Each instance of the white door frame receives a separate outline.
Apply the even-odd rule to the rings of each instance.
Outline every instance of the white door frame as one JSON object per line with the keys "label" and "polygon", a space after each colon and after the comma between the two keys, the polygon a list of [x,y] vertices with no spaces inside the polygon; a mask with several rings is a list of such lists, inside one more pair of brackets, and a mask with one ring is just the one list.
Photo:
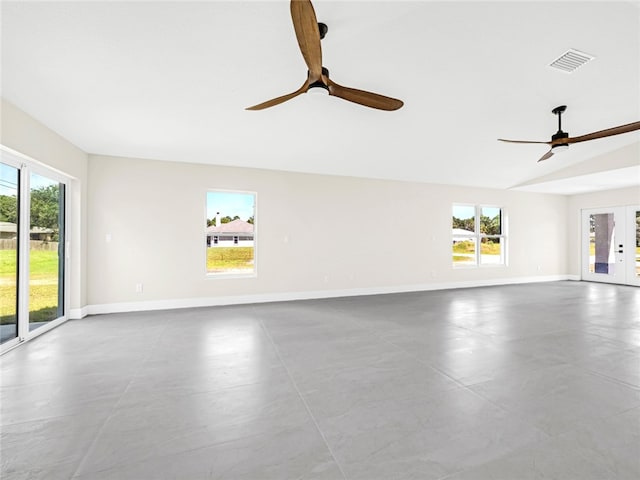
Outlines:
{"label": "white door frame", "polygon": [[[44,333],[66,321],[69,317],[69,305],[70,265],[68,251],[69,242],[68,238],[70,221],[69,195],[71,178],[44,165],[26,156],[2,146],[0,150],[0,161],[19,170],[20,193],[19,198],[19,216],[18,225],[20,229],[19,239],[18,274],[18,293],[18,336],[0,345],[0,354],[4,353],[22,343]],[[64,219],[64,253],[59,260],[64,264],[63,269],[64,277],[58,287],[63,289],[63,297],[62,302],[63,312],[61,316],[34,330],[29,331],[29,265],[30,243],[29,227],[30,221],[30,183],[31,173],[38,174],[61,183],[65,184]]]}
{"label": "white door frame", "polygon": [[[581,264],[582,280],[640,286],[640,278],[636,273],[636,254],[635,250],[636,242],[635,236],[636,232],[635,213],[640,207],[636,206],[616,206],[599,208],[583,209],[581,213],[581,243],[582,247]],[[590,217],[595,214],[613,214],[613,235],[609,251],[608,264],[613,272],[592,272],[589,266],[593,264],[590,252]]]}
{"label": "white door frame", "polygon": [[637,212],[640,212],[640,205],[626,206],[626,238],[624,243],[627,256],[627,275],[626,284],[631,285],[640,286],[640,275],[638,272],[638,268],[640,268],[640,253],[637,252],[637,247],[640,247],[637,243],[637,231],[638,225],[636,219]]}

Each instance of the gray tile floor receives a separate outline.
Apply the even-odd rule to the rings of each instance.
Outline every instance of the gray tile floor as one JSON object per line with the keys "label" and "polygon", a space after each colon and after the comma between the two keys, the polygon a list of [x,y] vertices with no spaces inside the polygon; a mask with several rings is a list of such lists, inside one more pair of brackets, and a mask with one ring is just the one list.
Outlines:
{"label": "gray tile floor", "polygon": [[1,455],[3,479],[136,479],[440,479],[455,480],[580,479],[640,479],[640,289],[592,283],[558,282],[552,283],[269,304],[97,316],[70,322],[1,357]]}

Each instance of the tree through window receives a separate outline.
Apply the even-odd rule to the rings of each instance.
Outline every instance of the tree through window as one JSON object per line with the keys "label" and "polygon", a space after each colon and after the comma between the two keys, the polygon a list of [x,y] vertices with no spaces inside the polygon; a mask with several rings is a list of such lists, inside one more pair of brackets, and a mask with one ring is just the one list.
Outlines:
{"label": "tree through window", "polygon": [[467,205],[453,205],[452,212],[452,258],[454,267],[485,265],[504,265],[506,261],[506,237],[504,225],[504,216],[502,208],[493,206]]}

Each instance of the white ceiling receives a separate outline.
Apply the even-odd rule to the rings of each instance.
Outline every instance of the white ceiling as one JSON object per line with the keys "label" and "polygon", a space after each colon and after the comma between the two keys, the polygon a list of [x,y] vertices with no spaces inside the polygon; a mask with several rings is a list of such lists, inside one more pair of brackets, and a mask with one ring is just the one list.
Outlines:
{"label": "white ceiling", "polygon": [[[574,136],[640,120],[640,3],[636,1],[538,2],[314,1],[318,20],[327,23],[330,31],[322,43],[324,63],[337,83],[402,99],[406,106],[395,112],[376,111],[329,96],[305,95],[265,111],[247,111],[243,108],[298,89],[306,77],[306,67],[297,46],[287,1],[175,2],[2,2],[2,96],[89,153],[423,182],[507,188],[527,182],[640,141],[638,132],[572,145],[569,151],[537,164],[547,146],[498,143],[497,137],[547,141],[558,127],[550,109],[561,104],[568,105],[562,128]],[[597,58],[569,75],[546,66],[570,47],[592,54]]]}
{"label": "white ceiling", "polygon": [[518,190],[567,195],[571,195],[610,189],[632,187],[640,184],[640,165],[582,175],[578,175],[562,179],[545,181],[531,185],[521,186],[516,187]]}

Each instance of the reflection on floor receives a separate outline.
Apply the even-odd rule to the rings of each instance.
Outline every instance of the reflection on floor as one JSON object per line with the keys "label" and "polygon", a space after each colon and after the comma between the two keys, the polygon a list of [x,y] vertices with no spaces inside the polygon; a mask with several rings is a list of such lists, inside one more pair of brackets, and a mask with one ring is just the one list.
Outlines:
{"label": "reflection on floor", "polygon": [[577,479],[640,479],[640,288],[591,283],[556,282],[550,283],[267,304],[95,316],[70,322],[1,357],[1,424],[2,478],[102,480],[106,479],[400,479],[408,478],[462,480],[542,478]]}

